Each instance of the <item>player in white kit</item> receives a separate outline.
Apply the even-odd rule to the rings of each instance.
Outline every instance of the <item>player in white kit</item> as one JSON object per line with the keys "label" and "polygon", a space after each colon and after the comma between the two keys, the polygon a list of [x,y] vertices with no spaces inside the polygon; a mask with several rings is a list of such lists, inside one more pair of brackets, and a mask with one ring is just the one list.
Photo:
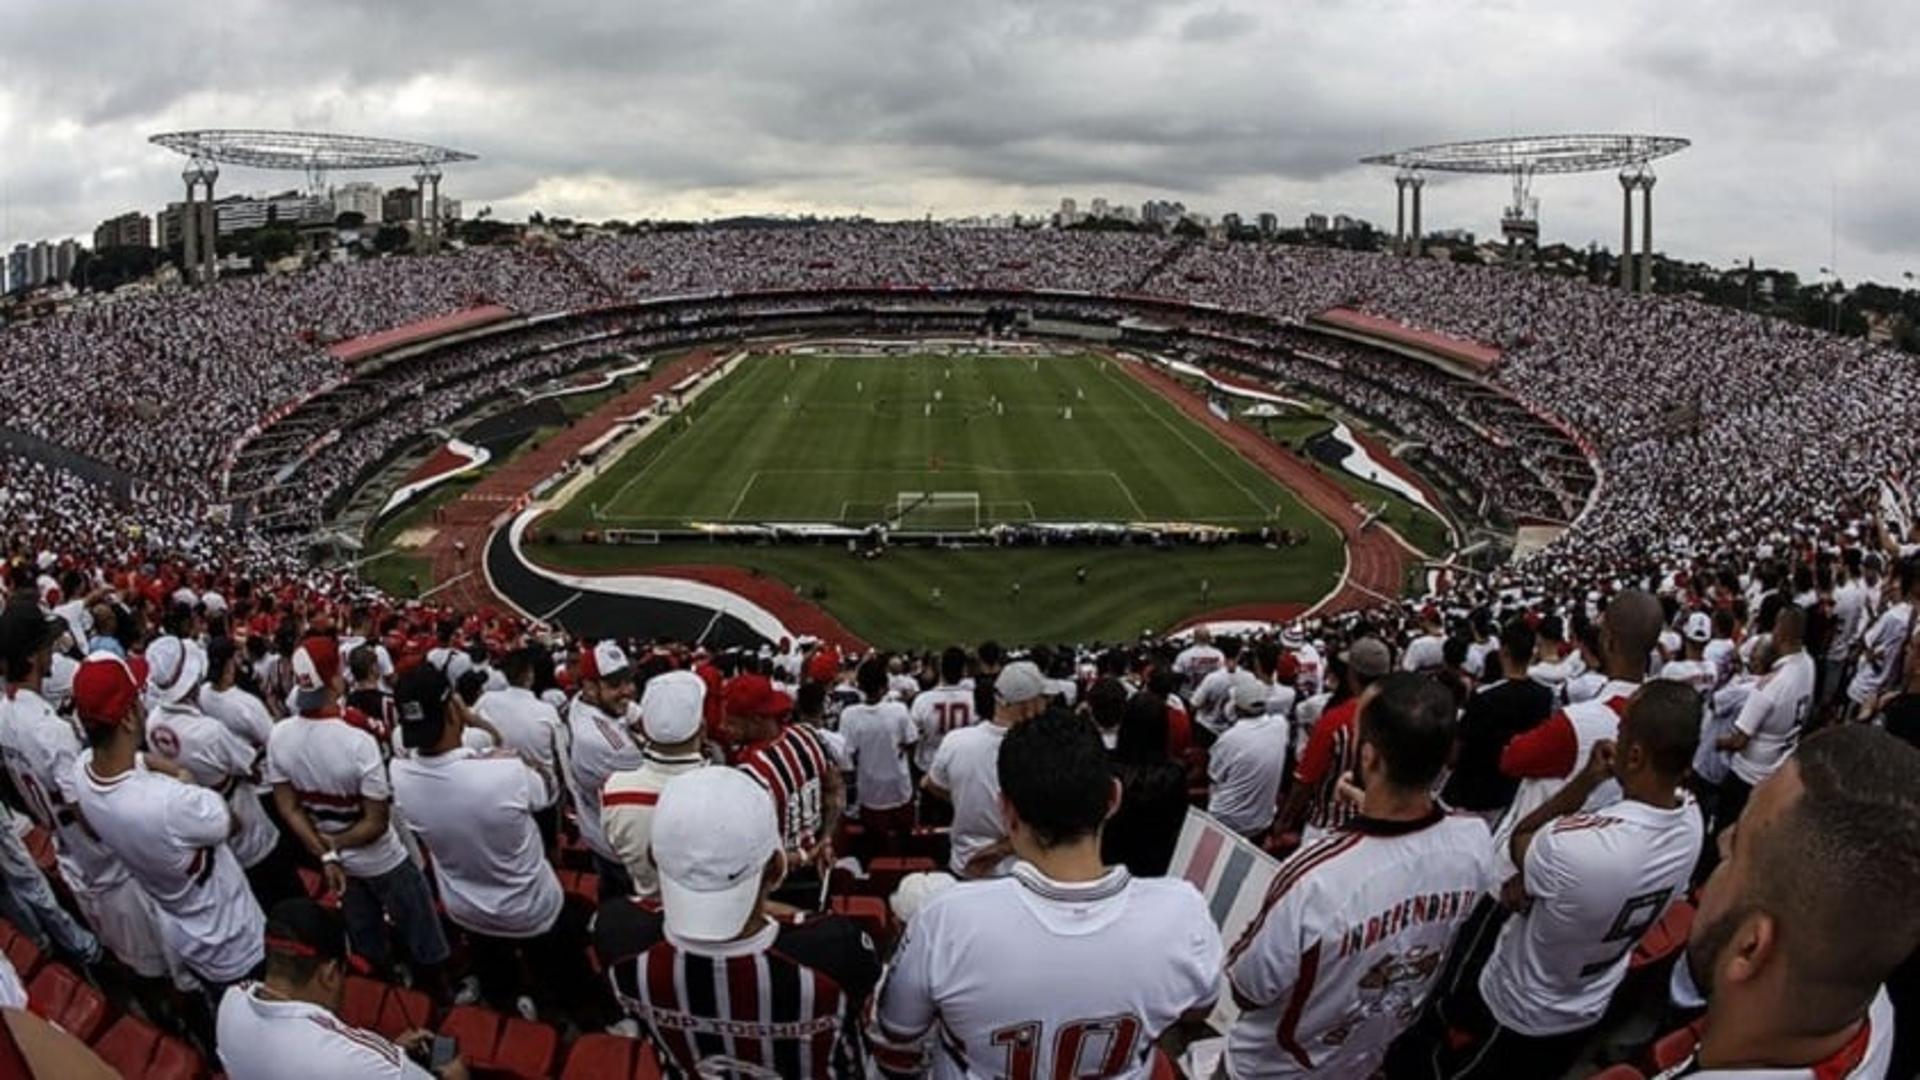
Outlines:
{"label": "player in white kit", "polygon": [[1183,879],[1138,879],[1100,860],[1100,829],[1121,798],[1096,730],[1082,718],[1053,711],[1025,721],[1005,734],[998,765],[1008,835],[1017,860],[1009,877],[956,885],[915,913],[882,984],[871,1033],[877,1061],[888,1075],[915,1076],[930,1065],[933,1077],[1147,1077],[1155,1042],[1181,1019],[1203,1017],[1219,995],[1221,942],[1202,896]]}
{"label": "player in white kit", "polygon": [[[1585,766],[1568,784],[1516,824],[1508,852],[1522,872],[1503,900],[1518,912],[1503,926],[1492,955],[1477,979],[1441,1007],[1449,1027],[1472,1035],[1471,1043],[1445,1043],[1434,1051],[1435,1076],[1484,1078],[1559,1075],[1572,1065],[1626,974],[1633,947],[1684,891],[1700,855],[1704,827],[1697,807],[1682,785],[1698,741],[1698,696],[1684,684],[1656,679],[1634,694],[1620,721],[1617,741],[1598,741]],[[1616,781],[1623,797],[1595,810],[1584,811],[1596,788]]]}
{"label": "player in white kit", "polygon": [[1358,754],[1364,794],[1359,814],[1343,827],[1293,853],[1272,881],[1261,913],[1246,929],[1228,957],[1227,978],[1242,1012],[1229,1034],[1226,1072],[1236,1080],[1313,1075],[1366,1077],[1380,1066],[1392,1041],[1413,1022],[1437,976],[1450,941],[1485,887],[1489,845],[1486,826],[1476,815],[1450,814],[1434,801],[1429,790],[1451,756],[1457,725],[1453,698],[1437,680],[1401,672],[1381,679],[1360,699]]}

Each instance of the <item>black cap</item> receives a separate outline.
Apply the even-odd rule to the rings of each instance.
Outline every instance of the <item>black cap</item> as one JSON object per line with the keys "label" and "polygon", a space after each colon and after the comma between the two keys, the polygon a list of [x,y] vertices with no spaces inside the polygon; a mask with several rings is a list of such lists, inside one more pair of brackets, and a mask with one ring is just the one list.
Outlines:
{"label": "black cap", "polygon": [[444,729],[451,689],[445,675],[431,664],[420,663],[400,678],[395,687],[395,701],[399,717],[402,746],[411,749],[418,749],[438,743]]}
{"label": "black cap", "polygon": [[297,958],[344,961],[348,954],[344,920],[339,913],[305,897],[285,899],[274,905],[266,921],[265,942],[268,953]]}
{"label": "black cap", "polygon": [[239,653],[238,643],[231,637],[222,636],[211,639],[207,645],[208,667],[207,667],[209,679],[216,677],[230,660],[234,659]]}
{"label": "black cap", "polygon": [[30,597],[16,597],[0,615],[0,656],[12,660],[24,661],[57,639],[66,629],[64,620],[48,617]]}

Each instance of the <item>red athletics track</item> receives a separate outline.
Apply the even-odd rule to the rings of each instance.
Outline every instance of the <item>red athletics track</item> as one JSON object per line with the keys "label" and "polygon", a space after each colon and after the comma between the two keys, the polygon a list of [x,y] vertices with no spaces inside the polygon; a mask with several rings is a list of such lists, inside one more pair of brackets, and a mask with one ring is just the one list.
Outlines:
{"label": "red athletics track", "polygon": [[1359,530],[1364,515],[1353,507],[1351,495],[1311,463],[1269,441],[1251,429],[1219,419],[1208,407],[1204,398],[1174,378],[1147,363],[1121,360],[1119,368],[1164,398],[1282,484],[1342,534],[1348,549],[1348,568],[1335,594],[1314,608],[1314,614],[1327,614],[1369,607],[1400,596],[1407,565],[1407,551],[1386,529]]}

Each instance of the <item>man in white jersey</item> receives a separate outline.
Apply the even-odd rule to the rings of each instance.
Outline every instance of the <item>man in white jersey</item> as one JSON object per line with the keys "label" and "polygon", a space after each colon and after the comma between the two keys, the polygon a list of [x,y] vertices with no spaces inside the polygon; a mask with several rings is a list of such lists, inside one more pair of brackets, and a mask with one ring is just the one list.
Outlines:
{"label": "man in white jersey", "polygon": [[1017,661],[1000,670],[994,681],[995,714],[991,721],[949,733],[922,783],[924,791],[953,805],[950,868],[959,877],[992,876],[1003,872],[1010,850],[1001,813],[1001,795],[997,766],[1000,748],[1007,733],[1022,722],[1045,711],[1044,678],[1031,662]]}
{"label": "man in white jersey", "polygon": [[265,924],[266,960],[264,978],[229,987],[219,1004],[217,1026],[219,1061],[230,1080],[332,1080],[349,1077],[394,1080],[462,1080],[469,1075],[465,1062],[455,1057],[430,1070],[421,1064],[430,1061],[435,1039],[431,1031],[417,1030],[400,1035],[397,1044],[376,1033],[352,1027],[338,1018],[349,972],[346,936],[340,915],[309,900],[292,898],[275,906]]}
{"label": "man in white jersey", "polygon": [[1816,732],[1752,794],[1737,825],[1719,835],[1724,857],[1701,891],[1687,950],[1686,969],[1708,1004],[1699,1044],[1685,1061],[1659,1076],[1723,1080],[1869,1080],[1913,1074],[1892,1069],[1896,1017],[1886,987],[1890,977],[1920,946],[1920,813],[1915,804],[1914,777],[1920,774],[1920,750],[1876,728],[1854,725]]}
{"label": "man in white jersey", "polygon": [[1297,628],[1291,626],[1282,631],[1280,644],[1283,650],[1295,659],[1297,666],[1297,688],[1303,697],[1310,697],[1321,694],[1325,689],[1325,662],[1318,647]]}
{"label": "man in white jersey", "polygon": [[1233,722],[1232,698],[1235,677],[1240,673],[1241,645],[1235,637],[1223,636],[1217,646],[1222,656],[1222,663],[1200,679],[1190,696],[1193,720],[1216,737]]}
{"label": "man in white jersey", "polygon": [[1183,680],[1180,689],[1190,692],[1210,673],[1224,664],[1225,660],[1224,654],[1212,644],[1210,631],[1205,627],[1198,627],[1193,634],[1192,643],[1177,654],[1173,662],[1173,671]]}
{"label": "man in white jersey", "polygon": [[1729,773],[1721,785],[1715,812],[1715,820],[1723,828],[1737,821],[1753,787],[1777,770],[1793,749],[1812,713],[1816,688],[1816,665],[1803,646],[1806,617],[1801,609],[1789,603],[1778,611],[1768,645],[1771,661],[1734,722],[1733,730],[1720,738],[1718,748],[1730,752]]}
{"label": "man in white jersey", "polygon": [[864,701],[842,709],[839,734],[844,738],[855,766],[855,787],[864,844],[868,853],[897,854],[914,825],[914,787],[907,757],[919,735],[905,705],[888,698],[888,673],[884,662],[876,655],[862,662],[856,677]]}
{"label": "man in white jersey", "polygon": [[1818,708],[1824,714],[1839,699],[1847,681],[1848,668],[1868,623],[1870,591],[1862,575],[1862,550],[1850,546],[1843,551],[1838,571],[1839,579],[1831,594],[1831,633],[1825,655],[1820,658],[1821,670]]}
{"label": "man in white jersey", "polygon": [[443,966],[450,952],[422,872],[409,857],[391,822],[391,789],[382,750],[360,710],[342,708],[339,699],[345,685],[336,641],[317,635],[304,641],[293,654],[296,715],[276,725],[268,744],[265,772],[284,824],[321,864],[331,890],[343,896],[343,910],[355,951],[379,971],[390,970],[389,921],[406,946],[416,984],[438,999],[447,997]]}
{"label": "man in white jersey", "polygon": [[624,651],[615,642],[603,641],[581,651],[575,670],[581,689],[568,707],[570,791],[581,838],[594,858],[601,899],[631,895],[635,886],[603,832],[601,796],[605,783],[615,772],[640,768],[644,759],[631,731],[638,718],[633,707],[635,686],[634,671]]}
{"label": "man in white jersey", "polygon": [[498,1011],[527,1010],[521,1000],[523,987],[544,1014],[551,1004],[567,1010],[583,1002],[594,977],[583,961],[591,912],[580,902],[568,902],[545,852],[533,817],[539,806],[550,804],[555,780],[522,754],[500,748],[480,754],[462,745],[470,712],[439,670],[423,663],[402,676],[395,688],[402,744],[414,753],[391,764],[394,799],[409,827],[430,853],[437,889],[448,919],[465,932],[483,996]]}
{"label": "man in white jersey", "polygon": [[878,1063],[888,1075],[913,1076],[931,1064],[932,1077],[1147,1077],[1155,1042],[1182,1019],[1203,1019],[1220,993],[1221,942],[1203,899],[1189,883],[1175,878],[1133,879],[1123,867],[1106,867],[1099,856],[1102,826],[1120,803],[1120,791],[1094,727],[1072,714],[1051,711],[1008,731],[997,760],[1005,820],[1017,862],[1010,876],[988,882],[965,883],[940,894],[914,915],[882,984],[871,1033]]}
{"label": "man in white jersey", "polygon": [[1278,793],[1286,768],[1291,726],[1288,716],[1268,712],[1270,687],[1248,671],[1238,671],[1229,713],[1232,723],[1208,751],[1208,775],[1211,783],[1207,811],[1229,828],[1256,841],[1267,832],[1278,809]]}
{"label": "man in white jersey", "polygon": [[975,724],[978,718],[974,710],[974,692],[970,681],[965,678],[967,659],[964,649],[949,646],[939,657],[939,685],[915,695],[909,712],[919,735],[915,743],[913,763],[922,775],[930,768],[936,752],[947,733]]}
{"label": "man in white jersey", "polygon": [[[1504,924],[1491,957],[1475,982],[1441,1007],[1450,1030],[1467,1034],[1471,1041],[1447,1040],[1434,1050],[1436,1077],[1556,1077],[1572,1065],[1626,974],[1633,946],[1685,890],[1700,853],[1704,830],[1695,804],[1681,786],[1699,738],[1698,696],[1681,683],[1655,680],[1636,692],[1620,721],[1617,741],[1596,742],[1584,769],[1552,797],[1516,824],[1508,854],[1524,871],[1505,899],[1518,913]],[[1582,812],[1596,788],[1607,781],[1617,782],[1623,797],[1592,812]]]}
{"label": "man in white jersey", "polygon": [[226,986],[254,975],[263,960],[263,915],[227,842],[239,826],[225,800],[215,792],[147,768],[139,749],[145,726],[138,685],[126,662],[113,654],[94,653],[79,667],[73,690],[76,715],[87,732],[90,749],[76,764],[76,805],[83,822],[121,861],[154,903],[164,944],[204,985],[213,1004]]}
{"label": "man in white jersey", "polygon": [[544,844],[551,847],[557,831],[561,746],[564,738],[559,712],[533,692],[537,660],[532,646],[509,652],[502,662],[502,672],[507,683],[504,688],[483,693],[473,708],[474,714],[498,733],[502,748],[525,755],[556,780],[555,799],[541,808],[536,816]]}
{"label": "man in white jersey", "polygon": [[239,650],[232,638],[214,638],[207,646],[208,672],[197,697],[200,710],[206,715],[219,721],[235,734],[257,749],[263,750],[275,722],[264,701],[236,684],[241,660]]}
{"label": "man in white jersey", "polygon": [[1482,892],[1487,872],[1487,828],[1477,816],[1449,814],[1433,800],[1430,789],[1451,756],[1457,725],[1453,696],[1434,679],[1398,672],[1381,679],[1363,695],[1358,719],[1359,765],[1364,791],[1359,814],[1322,840],[1302,846],[1281,867],[1269,886],[1262,910],[1227,956],[1227,979],[1242,1013],[1228,1035],[1226,1073],[1237,1079],[1315,1075],[1366,1078],[1382,1065],[1391,1042],[1412,1023],[1439,971],[1449,943]]}
{"label": "man in white jersey", "polygon": [[649,678],[638,705],[645,744],[642,766],[610,775],[602,791],[602,821],[604,834],[632,879],[635,897],[649,897],[659,893],[658,874],[652,855],[652,823],[661,791],[672,777],[710,764],[703,750],[706,683],[690,671],[669,671]]}
{"label": "man in white jersey", "polygon": [[307,895],[292,861],[274,857],[282,838],[261,804],[256,782],[262,752],[198,709],[198,690],[208,668],[205,654],[198,645],[168,634],[152,641],[144,653],[149,667],[148,691],[155,705],[147,720],[147,744],[182,768],[192,781],[225,797],[239,826],[230,843],[257,899],[267,906],[287,898]]}
{"label": "man in white jersey", "polygon": [[1858,718],[1865,719],[1877,714],[1883,690],[1898,690],[1905,645],[1912,628],[1915,610],[1920,608],[1920,555],[1899,560],[1894,573],[1897,589],[1896,600],[1875,618],[1860,641],[1860,654],[1847,694]]}
{"label": "man in white jersey", "polygon": [[35,604],[15,604],[0,616],[0,649],[4,649],[7,679],[6,696],[0,699],[0,759],[31,818],[54,836],[58,869],[90,929],[103,945],[144,979],[164,976],[170,967],[160,941],[153,904],[112,851],[87,829],[77,813],[75,766],[83,747],[74,724],[58,715],[41,693],[51,662],[51,647],[63,628],[45,618]]}

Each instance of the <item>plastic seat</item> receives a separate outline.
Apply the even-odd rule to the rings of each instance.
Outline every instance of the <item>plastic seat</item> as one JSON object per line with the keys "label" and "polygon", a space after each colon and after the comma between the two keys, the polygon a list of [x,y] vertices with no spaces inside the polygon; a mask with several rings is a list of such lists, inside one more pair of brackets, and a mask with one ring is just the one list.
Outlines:
{"label": "plastic seat", "polygon": [[891,914],[886,902],[878,897],[869,895],[833,896],[829,902],[830,910],[854,920],[873,940],[877,948],[884,952],[894,935]]}
{"label": "plastic seat", "polygon": [[387,985],[377,980],[355,975],[348,975],[338,1015],[341,1021],[350,1026],[366,1030],[377,1030],[388,991]]}
{"label": "plastic seat", "polygon": [[573,1045],[560,1076],[562,1080],[661,1080],[663,1074],[652,1046],[647,1041],[600,1033],[583,1035]]}
{"label": "plastic seat", "polygon": [[31,1011],[57,1025],[83,1042],[90,1042],[105,1029],[108,1016],[108,1004],[100,993],[63,964],[54,963],[44,966],[28,985],[29,1006]]}
{"label": "plastic seat", "polygon": [[205,1063],[200,1054],[181,1040],[162,1034],[158,1029],[134,1016],[126,1015],[121,1017],[93,1043],[93,1049],[107,1064],[129,1080],[199,1080],[206,1075]]}
{"label": "plastic seat", "polygon": [[558,1049],[558,1033],[551,1027],[517,1018],[506,1018],[492,1010],[477,1006],[455,1006],[440,1027],[441,1034],[454,1038],[467,1063],[477,1069],[535,1080],[551,1075]]}
{"label": "plastic seat", "polygon": [[386,995],[373,1030],[390,1039],[410,1030],[430,1028],[433,1014],[432,1000],[422,991],[397,986],[388,986]]}
{"label": "plastic seat", "polygon": [[1629,1065],[1619,1064],[1591,1076],[1588,1080],[1646,1080],[1643,1073]]}
{"label": "plastic seat", "polygon": [[38,971],[44,959],[42,952],[36,944],[25,934],[16,933],[13,939],[6,944],[4,951],[22,983],[28,983]]}
{"label": "plastic seat", "polygon": [[1683,899],[1675,902],[1645,933],[1633,949],[1629,970],[1634,971],[1663,962],[1677,954],[1687,942],[1697,909],[1694,904]]}
{"label": "plastic seat", "polygon": [[1653,1071],[1664,1071],[1682,1063],[1693,1053],[1698,1044],[1702,1024],[1697,1022],[1663,1035],[1653,1043],[1650,1053]]}
{"label": "plastic seat", "polygon": [[153,1056],[144,1073],[138,1074],[145,1080],[198,1080],[206,1075],[205,1063],[200,1054],[185,1042],[171,1036],[163,1036],[155,1048]]}

